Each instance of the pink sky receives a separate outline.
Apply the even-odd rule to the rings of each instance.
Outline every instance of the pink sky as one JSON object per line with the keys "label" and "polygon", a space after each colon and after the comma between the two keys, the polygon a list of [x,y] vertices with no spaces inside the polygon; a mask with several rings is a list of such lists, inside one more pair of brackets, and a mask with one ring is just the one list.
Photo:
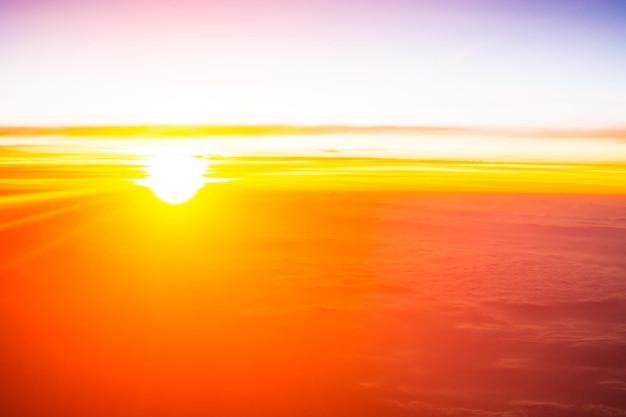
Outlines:
{"label": "pink sky", "polygon": [[214,123],[259,124],[263,123],[389,125],[473,125],[567,127],[624,127],[626,55],[623,6],[617,1],[546,2],[531,1],[516,5],[498,0],[452,1],[277,1],[202,2],[198,1],[10,1],[3,2],[0,18],[0,96],[0,124],[11,125]]}

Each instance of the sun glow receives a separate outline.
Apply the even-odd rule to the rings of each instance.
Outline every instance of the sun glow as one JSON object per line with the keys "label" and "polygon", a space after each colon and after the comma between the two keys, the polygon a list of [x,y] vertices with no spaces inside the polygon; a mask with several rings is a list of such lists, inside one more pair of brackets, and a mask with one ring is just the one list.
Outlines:
{"label": "sun glow", "polygon": [[188,155],[159,155],[147,157],[144,161],[145,165],[144,170],[147,176],[136,181],[136,184],[150,188],[157,198],[165,202],[171,204],[180,204],[190,200],[207,182],[221,182],[228,179],[216,178],[209,178],[205,176],[209,171],[209,161],[206,159]]}

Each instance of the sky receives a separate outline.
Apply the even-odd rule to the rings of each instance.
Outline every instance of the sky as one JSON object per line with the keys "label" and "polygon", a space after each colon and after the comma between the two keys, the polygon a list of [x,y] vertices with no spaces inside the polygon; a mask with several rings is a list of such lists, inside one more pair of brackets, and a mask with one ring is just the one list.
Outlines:
{"label": "sky", "polygon": [[384,1],[324,0],[240,0],[225,2],[189,0],[0,0],[0,125],[205,124],[418,125],[586,128],[620,128],[626,126],[626,3],[620,0],[543,1],[469,0],[388,0]]}

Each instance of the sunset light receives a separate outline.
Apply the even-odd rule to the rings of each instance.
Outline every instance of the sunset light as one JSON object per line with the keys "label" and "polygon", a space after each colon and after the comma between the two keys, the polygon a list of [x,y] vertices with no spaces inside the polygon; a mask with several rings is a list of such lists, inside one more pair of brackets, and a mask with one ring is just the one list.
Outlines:
{"label": "sunset light", "polygon": [[217,178],[208,178],[204,176],[210,172],[209,163],[206,159],[187,155],[159,155],[147,157],[142,161],[145,165],[144,171],[147,177],[134,181],[138,184],[150,188],[155,195],[164,202],[171,204],[178,204],[183,203],[189,200],[208,182],[220,182],[227,181],[227,179]]}
{"label": "sunset light", "polygon": [[626,417],[626,0],[0,0],[0,417]]}

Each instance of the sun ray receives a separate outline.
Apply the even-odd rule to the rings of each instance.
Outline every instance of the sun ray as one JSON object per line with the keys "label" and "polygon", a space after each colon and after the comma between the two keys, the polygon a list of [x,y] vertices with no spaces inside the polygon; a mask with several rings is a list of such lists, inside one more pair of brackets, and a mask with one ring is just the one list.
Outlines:
{"label": "sun ray", "polygon": [[63,233],[57,235],[53,238],[44,242],[37,246],[31,248],[20,256],[13,259],[5,265],[0,266],[0,270],[9,270],[18,267],[26,262],[28,262],[50,250],[57,246],[77,237],[87,232],[99,224],[110,218],[114,218],[117,212],[113,211],[111,212],[102,212],[90,218],[90,220],[73,228],[65,230]]}
{"label": "sun ray", "polygon": [[89,200],[91,201],[82,202],[50,210],[43,211],[29,216],[23,217],[6,222],[0,224],[0,232],[6,230],[17,227],[20,227],[36,221],[49,220],[55,217],[66,213],[83,209],[99,202],[99,200]]}
{"label": "sun ray", "polygon": [[39,192],[4,196],[0,197],[0,208],[4,208],[49,202],[57,200],[61,200],[73,198],[91,196],[105,193],[111,191],[109,188],[81,188],[79,189],[63,190]]}

